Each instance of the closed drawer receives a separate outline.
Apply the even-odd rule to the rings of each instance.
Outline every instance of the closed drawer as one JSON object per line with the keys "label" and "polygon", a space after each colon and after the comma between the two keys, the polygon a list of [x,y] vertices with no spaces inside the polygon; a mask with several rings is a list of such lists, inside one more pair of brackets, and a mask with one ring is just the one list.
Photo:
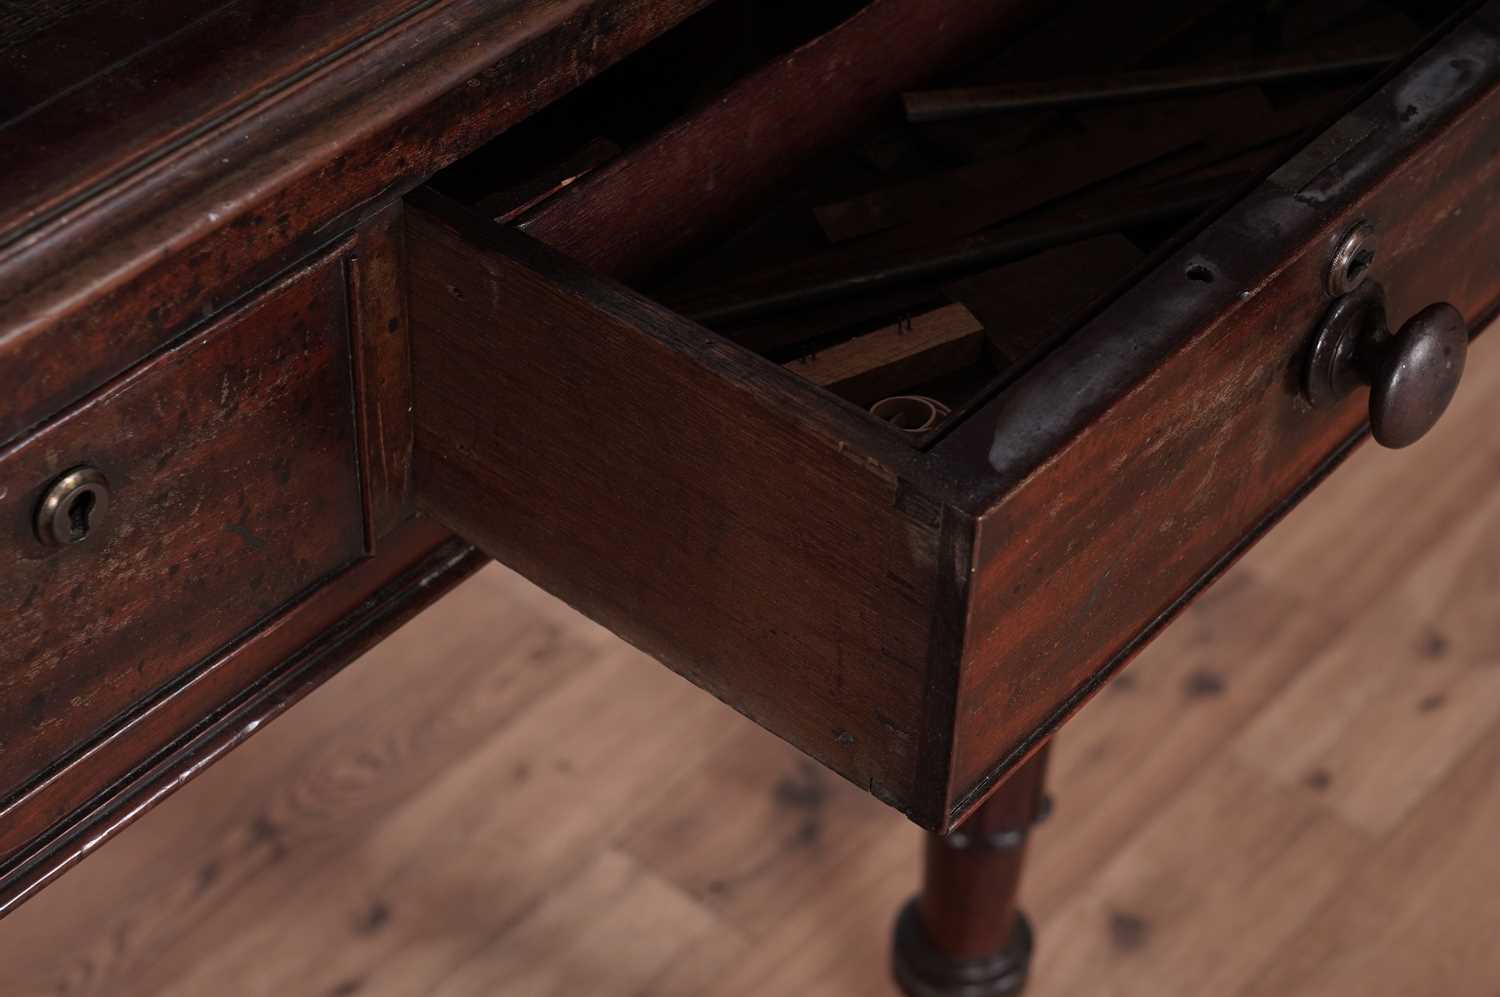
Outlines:
{"label": "closed drawer", "polygon": [[[1362,387],[1311,400],[1307,377],[1316,332],[1344,296],[1330,276],[1349,233],[1364,222],[1379,249],[1354,267],[1367,291],[1379,283],[1393,328],[1437,301],[1474,325],[1499,301],[1500,43],[1492,4],[1446,26],[1348,107],[1189,227],[1159,241],[1151,258],[1061,335],[1031,337],[1036,347],[956,403],[954,416],[933,432],[906,433],[824,388],[587,265],[634,276],[655,235],[671,243],[686,205],[710,205],[715,187],[702,177],[744,177],[740,164],[720,166],[711,110],[567,190],[560,209],[522,216],[521,233],[430,189],[408,199],[418,501],[434,516],[928,828],[952,827],[1158,629],[1365,437],[1371,401]],[[759,96],[800,90],[750,79],[741,88]],[[618,178],[654,170],[633,201]],[[1359,333],[1386,345],[1367,317]]]}
{"label": "closed drawer", "polygon": [[[304,590],[363,554],[364,526],[355,464],[353,403],[341,260],[332,256],[290,277],[179,345],[161,354],[0,455],[0,558],[6,565],[0,609],[0,796],[35,778],[139,701],[169,684]],[[82,533],[78,542],[51,546],[38,531],[37,508],[56,481],[79,466],[96,470],[108,491],[64,525]]]}

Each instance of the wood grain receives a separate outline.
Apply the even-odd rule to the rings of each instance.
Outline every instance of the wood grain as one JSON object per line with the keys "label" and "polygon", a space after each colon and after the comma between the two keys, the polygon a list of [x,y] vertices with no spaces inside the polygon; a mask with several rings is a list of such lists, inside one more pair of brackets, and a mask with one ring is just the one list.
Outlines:
{"label": "wood grain", "polygon": [[[613,964],[638,997],[894,997],[879,949],[894,909],[918,884],[920,834],[896,814],[693,689],[502,567],[492,565],[114,840],[109,861],[86,862],[6,920],[0,943],[9,993],[132,997],[283,992],[393,997],[436,991],[449,972],[465,982],[579,980],[609,990]],[[1306,664],[1349,657],[1367,630],[1382,632],[1395,602],[1367,602],[1334,619],[1302,596],[1303,569],[1344,556],[1350,519],[1363,519],[1365,549],[1389,544],[1391,577],[1457,576],[1473,516],[1409,517],[1405,502],[1382,503],[1392,479],[1385,453],[1364,447],[1328,488],[1314,494],[1077,716],[1052,750],[1053,816],[1035,830],[1021,898],[1038,925],[1039,959],[1028,993],[1040,997],[1197,997],[1210,992],[1242,997],[1398,997],[1418,993],[1487,997],[1498,972],[1493,938],[1500,725],[1438,761],[1435,778],[1351,752],[1342,772],[1393,798],[1418,800],[1383,833],[1348,824],[1337,804],[1340,775],[1286,784],[1243,755],[1237,736],[1301,697],[1288,682]],[[1473,475],[1451,481],[1452,449],[1485,437],[1497,416],[1495,391],[1461,392],[1448,421],[1399,461],[1406,476],[1474,495],[1500,488],[1500,465],[1485,454]],[[1433,663],[1422,647],[1393,642],[1360,664],[1394,686]],[[1463,613],[1443,622],[1452,660],[1482,670],[1469,655],[1493,639],[1492,619]],[[564,800],[570,817],[559,831],[506,817]],[[1495,370],[1488,337],[1476,343],[1474,373]]]}
{"label": "wood grain", "polygon": [[[210,6],[113,0],[28,25],[27,57],[0,65],[7,192],[0,252],[0,296],[6,303],[0,439],[14,439],[248,295],[266,296],[285,275],[369,220],[345,275],[323,289],[318,308],[353,310],[359,453],[348,452],[344,476],[313,467],[291,486],[253,474],[266,459],[295,464],[303,440],[286,428],[219,462],[215,480],[233,480],[242,464],[256,510],[341,487],[358,464],[366,524],[358,551],[374,555],[339,571],[310,557],[319,540],[348,526],[344,513],[278,516],[269,570],[236,577],[225,558],[186,603],[206,617],[156,629],[214,639],[214,645],[107,664],[119,695],[95,697],[53,733],[75,749],[60,768],[30,767],[28,786],[4,800],[0,838],[0,912],[9,911],[477,566],[480,556],[430,523],[404,521],[410,438],[402,321],[398,285],[402,270],[390,210],[395,194],[601,70],[696,9],[688,0],[495,4],[460,1],[263,5],[235,0]],[[273,377],[277,350],[299,350],[305,332],[290,320],[229,372],[232,378]],[[349,334],[340,329],[340,413],[351,433]],[[318,431],[334,414],[312,405],[298,416]],[[240,588],[285,579],[298,583],[283,593]],[[130,666],[141,665],[139,688],[130,687]],[[141,636],[145,617],[120,631]],[[302,533],[302,548],[279,543]]]}
{"label": "wood grain", "polygon": [[[1280,533],[1274,532],[1181,614],[1141,656],[1107,686],[1054,743],[1050,782],[1058,813],[1036,832],[1043,849],[1033,857],[1024,899],[1027,913],[1042,922],[1053,916],[1095,877],[1144,823],[1195,784],[1201,765],[1265,712],[1303,667],[1340,641],[1356,624],[1354,618],[1331,613],[1287,590],[1288,574],[1267,570],[1267,558],[1280,549]],[[1324,501],[1321,490],[1291,517],[1327,522],[1340,517],[1342,506]],[[1363,449],[1346,470],[1359,488],[1368,487],[1370,460]],[[1128,766],[1128,789],[1121,789],[1122,770]]]}
{"label": "wood grain", "polygon": [[1490,834],[1500,816],[1500,794],[1495,794],[1493,776],[1500,759],[1500,729],[1491,727],[1439,777],[1420,789],[1404,784],[1401,773],[1386,773],[1379,785],[1402,796],[1420,794],[1420,805],[1376,844],[1362,851],[1360,869],[1337,895],[1327,898],[1307,921],[1305,929],[1239,991],[1245,997],[1256,993],[1397,995],[1427,992],[1464,997],[1488,995],[1500,970],[1500,956],[1483,927],[1500,916],[1495,893],[1487,887],[1500,877],[1500,867]]}
{"label": "wood grain", "polygon": [[10,123],[0,194],[6,212],[0,254],[0,295],[7,301],[0,365],[28,374],[6,385],[6,404],[0,408],[0,441],[9,440],[356,225],[370,210],[601,71],[701,6],[703,0],[523,0],[498,7],[484,0],[382,0],[376,3],[299,1],[270,9],[259,3],[227,2],[163,41],[145,31],[138,57]]}
{"label": "wood grain", "polygon": [[[620,824],[659,802],[702,751],[714,751],[729,733],[721,706],[688,684],[612,642],[604,643],[586,669],[597,681],[569,681],[571,647],[598,645],[593,637],[558,639],[554,628],[550,654],[537,661],[520,684],[494,668],[494,644],[469,645],[463,683],[489,698],[475,703],[469,724],[494,718],[502,737],[480,737],[457,768],[449,757],[425,752],[420,731],[403,727],[398,735],[418,755],[430,778],[402,780],[388,798],[384,766],[375,761],[339,780],[337,770],[314,769],[270,810],[251,811],[227,829],[242,834],[260,813],[270,818],[286,848],[302,836],[337,838],[341,808],[320,809],[318,785],[331,780],[348,787],[349,796],[372,805],[360,848],[379,868],[344,854],[323,852],[321,861],[302,864],[309,889],[297,892],[295,904],[321,912],[305,958],[269,965],[257,958],[256,947],[281,935],[279,924],[261,918],[238,921],[240,940],[216,967],[188,962],[183,976],[166,969],[157,977],[169,992],[187,997],[225,978],[259,978],[267,989],[329,993],[377,967],[395,990],[416,993],[493,994],[502,976],[482,956],[560,892],[594,896],[599,921],[574,907],[569,919],[585,937],[600,920],[628,920],[632,910],[618,889],[570,891],[563,885],[590,878]],[[580,974],[582,991],[608,990],[614,962],[622,966],[671,959],[675,944],[671,922],[662,936],[644,938],[639,920],[633,956],[605,963],[586,957],[588,946],[555,963],[534,965],[536,975]],[[426,883],[451,892],[474,916],[466,931],[439,929],[412,900]],[[476,795],[463,772],[506,758],[504,790]],[[405,770],[385,732],[367,730],[358,741],[373,758],[390,758],[389,769]],[[432,811],[446,814],[443,856],[434,864],[410,861],[433,845]],[[657,773],[657,784],[650,788],[622,777],[641,768]],[[634,883],[659,899],[668,889],[651,889],[654,877],[645,872]],[[528,639],[525,654],[550,646],[544,630]],[[166,931],[183,923],[180,912],[162,911]],[[542,813],[550,814],[546,834],[532,834]],[[541,936],[553,944],[564,937],[551,925]],[[502,855],[523,860],[526,872],[499,860]],[[531,943],[511,948],[520,955],[541,942],[533,933]],[[452,700],[434,699],[440,721]],[[479,727],[466,725],[460,734],[479,737]],[[367,916],[382,905],[389,916]],[[550,674],[560,658],[564,675]],[[511,714],[499,712],[509,698]],[[332,763],[344,754],[322,755]],[[489,662],[488,679],[478,664]]]}
{"label": "wood grain", "polygon": [[[994,36],[1016,28],[1037,15],[1043,5],[1025,0],[964,0],[936,6],[917,0],[876,0],[842,24],[735,84],[723,96],[678,122],[648,144],[573,185],[525,221],[522,229],[543,243],[560,249],[592,268],[627,281],[640,280],[663,260],[683,251],[753,205],[756,198],[805,159],[866,123],[900,89],[963,61]],[[662,251],[647,259],[636,252],[641,245]],[[603,229],[611,238],[596,238]]]}
{"label": "wood grain", "polygon": [[[1363,394],[1315,415],[1299,395],[1298,380],[1307,337],[1326,304],[1321,289],[1330,247],[1357,218],[1368,218],[1384,232],[1381,275],[1403,318],[1430,301],[1450,300],[1473,322],[1486,317],[1500,298],[1500,275],[1487,265],[1500,235],[1492,205],[1500,201],[1500,171],[1489,150],[1500,123],[1500,61],[1479,62],[1462,84],[1439,90],[1441,103],[1405,122],[1391,101],[1457,58],[1488,50],[1482,14],[1421,57],[1337,127],[1360,127],[1366,143],[1331,165],[1316,141],[1233,209],[1214,221],[938,447],[949,459],[972,462],[976,445],[986,448],[994,473],[983,487],[964,663],[961,668],[953,792],[955,815],[981,799],[987,787],[1058,725],[1198,589],[1272,522],[1362,429],[1366,416]],[[1046,542],[1018,545],[1013,538],[1046,522]],[[1458,209],[1411,213],[1411,204],[1449,205]]]}
{"label": "wood grain", "polygon": [[904,810],[914,809],[925,733],[925,678],[937,586],[940,504],[924,506],[902,475],[916,470],[916,455],[871,417],[838,407],[824,392],[631,293],[432,195],[408,205],[417,432],[417,501],[436,518],[868,790]]}
{"label": "wood grain", "polygon": [[[733,736],[713,753],[704,754],[659,804],[640,814],[622,832],[619,847],[690,895],[740,937],[759,940],[777,931],[784,919],[804,905],[816,903],[829,865],[857,864],[899,825],[900,818],[855,786],[847,784],[810,759],[786,750],[769,750],[766,733],[748,724],[736,722]],[[709,798],[716,802],[711,809],[702,805]]]}
{"label": "wood grain", "polygon": [[[1346,482],[1336,475],[1321,488],[1347,515],[1322,519],[1294,515],[1277,527],[1278,542],[1266,556],[1272,561],[1268,569],[1285,579],[1282,584],[1304,601],[1341,615],[1353,614],[1381,597],[1393,579],[1399,579],[1413,559],[1439,542],[1453,524],[1464,520],[1487,490],[1490,472],[1500,458],[1500,446],[1491,434],[1435,432],[1421,444],[1424,460],[1446,469],[1439,475],[1411,475],[1399,453],[1380,450],[1370,455],[1362,482]],[[1500,371],[1483,359],[1492,348],[1482,340],[1472,345],[1476,358],[1453,405],[1458,411],[1500,390]],[[1402,530],[1392,531],[1387,527],[1390,510],[1401,510]]]}
{"label": "wood grain", "polygon": [[[1494,551],[1500,547],[1500,497],[1489,495],[1478,501],[1462,518],[1446,523],[1441,540],[1425,553],[1423,562],[1390,581],[1370,606],[1374,620],[1341,642],[1336,652],[1315,658],[1236,741],[1241,757],[1284,784],[1295,785],[1316,774],[1331,783],[1320,797],[1351,824],[1378,833],[1396,827],[1500,717],[1500,635],[1493,610],[1500,593],[1500,578],[1494,569]],[[1369,663],[1395,648],[1403,649],[1406,668],[1370,669]],[[1467,635],[1461,645],[1444,635],[1457,632]],[[1392,780],[1402,785],[1398,794],[1387,788]]]}
{"label": "wood grain", "polygon": [[[0,642],[0,794],[8,795],[39,775],[121,713],[364,552],[341,262],[335,254],[293,275],[245,309],[229,315],[0,457],[0,524],[7,583],[0,590],[0,615],[10,621]],[[85,463],[101,470],[110,483],[110,505],[104,518],[82,543],[59,549],[39,544],[30,523],[41,494],[60,474]]]}
{"label": "wood grain", "polygon": [[982,352],[984,328],[964,304],[950,304],[894,323],[784,364],[784,368],[812,383],[832,389],[841,396],[865,405],[977,362]]}
{"label": "wood grain", "polygon": [[345,263],[359,436],[359,462],[366,521],[366,547],[373,551],[379,538],[396,528],[409,512],[413,428],[409,323],[406,305],[406,259],[399,201],[359,229]]}
{"label": "wood grain", "polygon": [[[1199,765],[1192,784],[1126,842],[1097,876],[1044,926],[1072,944],[1041,946],[1032,972],[1056,993],[1092,993],[1102,986],[1130,994],[1236,993],[1298,936],[1317,908],[1334,896],[1365,861],[1367,842],[1359,832],[1320,809],[1312,794],[1273,786],[1228,757]],[[1142,949],[1151,951],[1150,959],[1137,958]],[[1265,918],[1266,909],[1275,909],[1277,917]]]}
{"label": "wood grain", "polygon": [[8,913],[109,840],[113,836],[350,661],[480,566],[484,558],[427,523],[412,523],[391,535],[378,555],[362,561],[128,713],[54,769],[5,802],[0,847],[8,857],[0,869],[0,916]]}

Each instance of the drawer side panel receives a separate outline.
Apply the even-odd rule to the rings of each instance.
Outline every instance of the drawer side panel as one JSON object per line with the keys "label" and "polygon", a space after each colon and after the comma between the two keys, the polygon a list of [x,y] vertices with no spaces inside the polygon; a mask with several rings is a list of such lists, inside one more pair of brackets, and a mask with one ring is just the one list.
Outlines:
{"label": "drawer side panel", "polygon": [[[918,765],[938,535],[936,514],[914,517],[898,509],[899,477],[864,448],[856,417],[769,364],[513,233],[482,231],[411,205],[407,211],[417,428],[415,470],[419,504],[455,531],[814,757],[898,807],[911,810]],[[854,434],[843,438],[819,405],[847,418]]]}

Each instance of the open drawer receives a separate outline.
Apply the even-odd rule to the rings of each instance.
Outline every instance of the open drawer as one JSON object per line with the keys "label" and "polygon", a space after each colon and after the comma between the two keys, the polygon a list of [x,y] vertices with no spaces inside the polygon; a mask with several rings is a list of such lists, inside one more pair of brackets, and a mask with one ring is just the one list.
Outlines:
{"label": "open drawer", "polygon": [[[1373,405],[1379,433],[1400,444],[1437,416],[1461,369],[1468,329],[1488,317],[1500,291],[1500,3],[1453,18],[1336,114],[1186,229],[1180,226],[1061,335],[1045,339],[953,404],[953,416],[933,430],[911,433],[600,272],[626,273],[716,204],[749,184],[740,157],[712,127],[716,109],[788,89],[762,85],[786,60],[736,85],[727,98],[556,195],[568,224],[511,226],[430,187],[407,198],[418,502],[431,516],[930,829],[950,828],[1180,609],[1366,436]],[[828,37],[859,45],[858,22],[899,4],[877,2],[790,61],[814,66]],[[622,208],[633,171],[648,170],[652,182]]]}

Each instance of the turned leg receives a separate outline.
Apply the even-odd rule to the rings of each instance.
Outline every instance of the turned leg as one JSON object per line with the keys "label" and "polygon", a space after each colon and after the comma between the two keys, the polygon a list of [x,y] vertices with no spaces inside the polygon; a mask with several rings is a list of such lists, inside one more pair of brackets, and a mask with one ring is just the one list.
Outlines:
{"label": "turned leg", "polygon": [[898,918],[894,935],[893,968],[897,983],[908,997],[995,997],[1018,994],[1025,985],[1032,946],[1031,928],[1015,903],[1029,830],[1045,809],[1043,789],[1047,749],[1043,748],[1007,779],[981,808],[949,835],[929,835],[926,845],[924,886],[920,895],[908,903]]}

